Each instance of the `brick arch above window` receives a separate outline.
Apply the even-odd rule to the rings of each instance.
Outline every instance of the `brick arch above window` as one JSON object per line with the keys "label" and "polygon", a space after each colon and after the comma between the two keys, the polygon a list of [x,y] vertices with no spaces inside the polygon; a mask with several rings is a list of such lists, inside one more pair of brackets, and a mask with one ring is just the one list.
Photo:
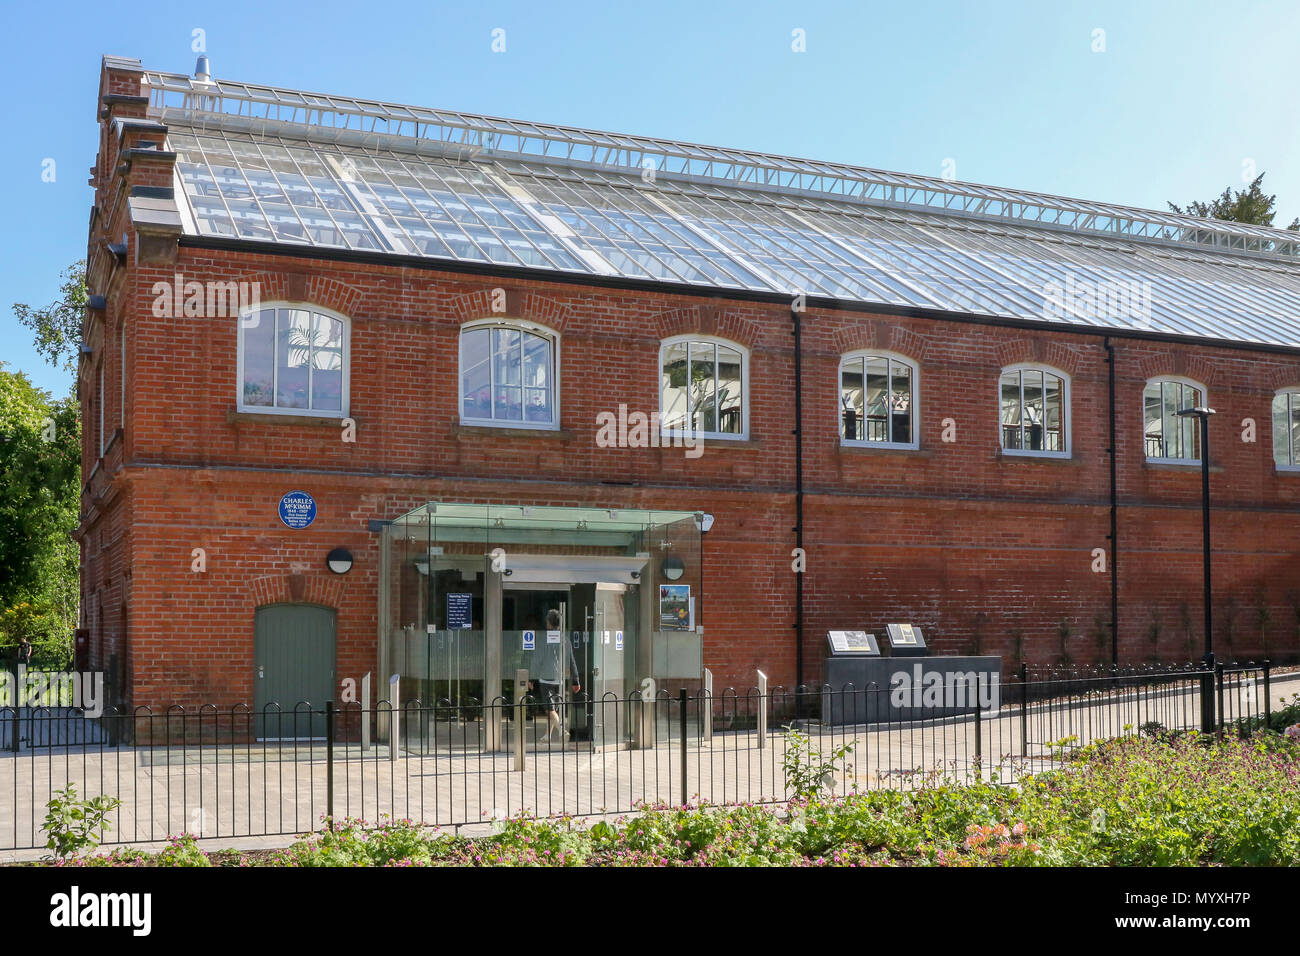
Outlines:
{"label": "brick arch above window", "polygon": [[928,338],[910,329],[881,320],[873,319],[858,322],[837,329],[834,334],[835,349],[841,355],[854,352],[878,350],[891,351],[907,357],[914,363],[923,362],[929,342]]}
{"label": "brick arch above window", "polygon": [[1140,365],[1142,376],[1148,380],[1158,378],[1181,378],[1194,380],[1194,382],[1206,387],[1215,385],[1218,366],[1207,358],[1197,355],[1190,355],[1180,351],[1157,353],[1145,356],[1141,361]]}
{"label": "brick arch above window", "polygon": [[1295,391],[1300,390],[1300,365],[1292,366],[1281,365],[1270,368],[1266,374],[1266,388],[1275,391]]}
{"label": "brick arch above window", "polygon": [[560,334],[564,332],[569,316],[568,308],[550,297],[535,292],[502,286],[493,286],[473,292],[464,293],[449,299],[448,307],[458,326],[470,321],[490,319],[510,319],[534,322]]}
{"label": "brick arch above window", "polygon": [[245,593],[249,595],[248,607],[253,610],[266,605],[285,603],[308,603],[336,609],[340,606],[346,581],[345,576],[322,571],[267,575],[252,580]]}
{"label": "brick arch above window", "polygon": [[1038,338],[1024,337],[1006,340],[997,346],[997,356],[1002,368],[1019,365],[1048,366],[1071,377],[1077,375],[1079,362],[1079,354],[1076,349],[1063,344]]}
{"label": "brick arch above window", "polygon": [[239,283],[257,283],[258,297],[262,303],[281,301],[307,304],[350,317],[359,314],[365,295],[355,287],[325,275],[311,275],[303,273],[262,271],[226,277],[220,281],[233,281]]}
{"label": "brick arch above window", "polygon": [[759,327],[757,321],[730,310],[707,306],[697,306],[671,310],[660,313],[651,319],[656,335],[661,341],[678,336],[714,337],[729,340],[751,351],[755,349],[759,338]]}

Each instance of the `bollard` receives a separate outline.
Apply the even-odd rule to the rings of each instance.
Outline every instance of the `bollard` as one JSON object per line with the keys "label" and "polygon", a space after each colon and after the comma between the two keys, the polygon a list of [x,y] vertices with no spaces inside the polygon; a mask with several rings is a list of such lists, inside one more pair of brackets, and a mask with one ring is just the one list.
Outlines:
{"label": "bollard", "polygon": [[687,738],[688,731],[687,714],[688,692],[684,686],[679,691],[680,772],[681,784],[680,782],[681,804],[684,808],[688,803],[688,761]]}
{"label": "bollard", "polygon": [[713,708],[713,676],[710,670],[705,668],[703,674],[703,695],[702,734],[703,742],[707,744],[711,743],[712,736]]}
{"label": "bollard", "polygon": [[768,679],[766,674],[758,669],[758,689],[759,695],[757,717],[757,730],[758,738],[757,745],[760,750],[765,748],[767,732],[767,705]]}
{"label": "bollard", "polygon": [[514,719],[515,725],[514,770],[522,772],[525,768],[525,751],[526,725],[527,716],[525,699],[528,692],[528,677],[529,673],[527,669],[516,669],[514,695],[515,703],[515,712]]}
{"label": "bollard", "polygon": [[654,678],[644,678],[641,683],[640,691],[641,699],[639,703],[634,704],[634,748],[639,749],[653,748],[655,742],[655,698],[656,690]]}
{"label": "bollard", "polygon": [[390,710],[389,721],[389,735],[390,761],[397,762],[400,743],[400,674],[394,674],[390,677],[389,684],[390,688],[389,695]]}
{"label": "bollard", "polygon": [[326,828],[333,831],[335,781],[334,776],[335,713],[333,700],[326,700],[325,705],[327,784],[327,795]]}
{"label": "bollard", "polygon": [[361,748],[363,752],[370,750],[371,740],[370,718],[371,684],[371,675],[368,671],[363,677],[361,683]]}

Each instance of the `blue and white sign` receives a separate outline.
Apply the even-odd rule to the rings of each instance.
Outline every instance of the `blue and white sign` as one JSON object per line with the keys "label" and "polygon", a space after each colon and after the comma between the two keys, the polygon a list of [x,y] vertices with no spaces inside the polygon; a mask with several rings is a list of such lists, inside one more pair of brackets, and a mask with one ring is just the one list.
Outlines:
{"label": "blue and white sign", "polygon": [[292,491],[282,497],[279,503],[279,514],[282,521],[287,527],[294,529],[302,529],[308,527],[315,519],[317,512],[316,502],[310,494],[302,491]]}
{"label": "blue and white sign", "polygon": [[446,597],[447,615],[447,630],[472,629],[472,595],[468,593],[448,593]]}
{"label": "blue and white sign", "polygon": [[615,632],[615,644],[616,650],[623,651],[624,639],[624,635],[623,631],[619,630]]}
{"label": "blue and white sign", "polygon": [[536,640],[535,631],[531,630],[524,630],[522,633],[522,649],[526,651],[531,651],[535,650],[535,646]]}

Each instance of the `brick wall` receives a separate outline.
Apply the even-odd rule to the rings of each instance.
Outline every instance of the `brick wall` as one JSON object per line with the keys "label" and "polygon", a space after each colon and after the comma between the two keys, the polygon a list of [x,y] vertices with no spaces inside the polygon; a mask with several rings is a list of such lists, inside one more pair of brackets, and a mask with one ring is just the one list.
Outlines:
{"label": "brick wall", "polygon": [[[126,265],[98,257],[90,290],[108,295],[108,309],[88,326],[88,339],[113,384],[125,363],[126,409],[111,386],[105,422],[126,421],[101,462],[88,437],[82,542],[85,594],[102,593],[106,654],[119,654],[136,703],[251,701],[254,608],[276,600],[309,599],[338,609],[339,677],[356,676],[376,666],[378,539],[366,526],[435,499],[711,511],[717,519],[705,542],[705,656],[719,687],[752,685],[757,667],[781,685],[795,681],[793,340],[789,313],[780,306],[544,281],[496,280],[439,271],[180,245],[173,261],[141,261],[130,225],[115,221],[91,237],[128,235]],[[917,622],[939,651],[1000,653],[1008,660],[1092,662],[1109,655],[1110,575],[1092,571],[1095,547],[1110,558],[1106,355],[1099,336],[811,309],[804,314],[805,679],[820,678],[825,629]],[[1142,387],[1153,374],[1183,374],[1204,382],[1213,407],[1216,603],[1226,628],[1215,641],[1242,656],[1299,649],[1300,474],[1278,474],[1272,463],[1270,403],[1276,388],[1300,383],[1300,358],[1240,350],[1116,338],[1121,649],[1126,660],[1186,658],[1201,648],[1200,469],[1147,464],[1143,447]],[[355,443],[342,442],[339,426],[236,415],[237,319],[155,316],[153,288],[179,273],[188,281],[257,281],[263,303],[301,302],[336,311],[351,321],[350,414],[357,426]],[[658,343],[670,334],[720,334],[750,349],[749,441],[709,443],[702,457],[688,460],[680,449],[598,448],[596,415],[625,403],[633,410],[658,410]],[[494,288],[506,289],[507,315],[545,325],[561,335],[558,431],[472,429],[458,425],[458,339],[462,324],[490,316]],[[918,365],[920,449],[899,452],[840,447],[837,430],[839,356],[857,348],[888,349]],[[997,380],[1002,367],[1021,361],[1052,365],[1071,376],[1072,456],[1066,460],[1016,458],[999,453]],[[316,496],[321,515],[309,529],[290,532],[277,519],[278,498],[296,487]],[[323,569],[324,554],[338,545],[354,552],[356,568],[341,578]],[[1242,419],[1257,421],[1257,442],[1241,442]],[[195,547],[207,551],[207,572],[189,570]],[[89,422],[96,398],[83,377],[83,410]],[[104,211],[114,190],[101,178],[96,201]],[[942,441],[943,420],[952,418],[957,441]],[[129,641],[119,631],[129,597]]]}

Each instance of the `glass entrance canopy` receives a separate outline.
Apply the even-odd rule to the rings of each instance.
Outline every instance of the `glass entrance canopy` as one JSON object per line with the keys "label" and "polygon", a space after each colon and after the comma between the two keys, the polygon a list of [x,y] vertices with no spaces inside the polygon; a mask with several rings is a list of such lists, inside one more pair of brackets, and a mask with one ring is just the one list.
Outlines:
{"label": "glass entrance canopy", "polygon": [[379,600],[381,674],[399,674],[401,700],[445,708],[457,725],[408,728],[406,746],[446,747],[454,743],[491,750],[512,747],[510,712],[518,672],[527,670],[530,681],[562,684],[569,703],[565,717],[572,740],[613,746],[629,724],[599,702],[625,698],[642,688],[645,677],[698,678],[702,639],[701,513],[695,512],[431,502],[396,518],[385,528]]}

